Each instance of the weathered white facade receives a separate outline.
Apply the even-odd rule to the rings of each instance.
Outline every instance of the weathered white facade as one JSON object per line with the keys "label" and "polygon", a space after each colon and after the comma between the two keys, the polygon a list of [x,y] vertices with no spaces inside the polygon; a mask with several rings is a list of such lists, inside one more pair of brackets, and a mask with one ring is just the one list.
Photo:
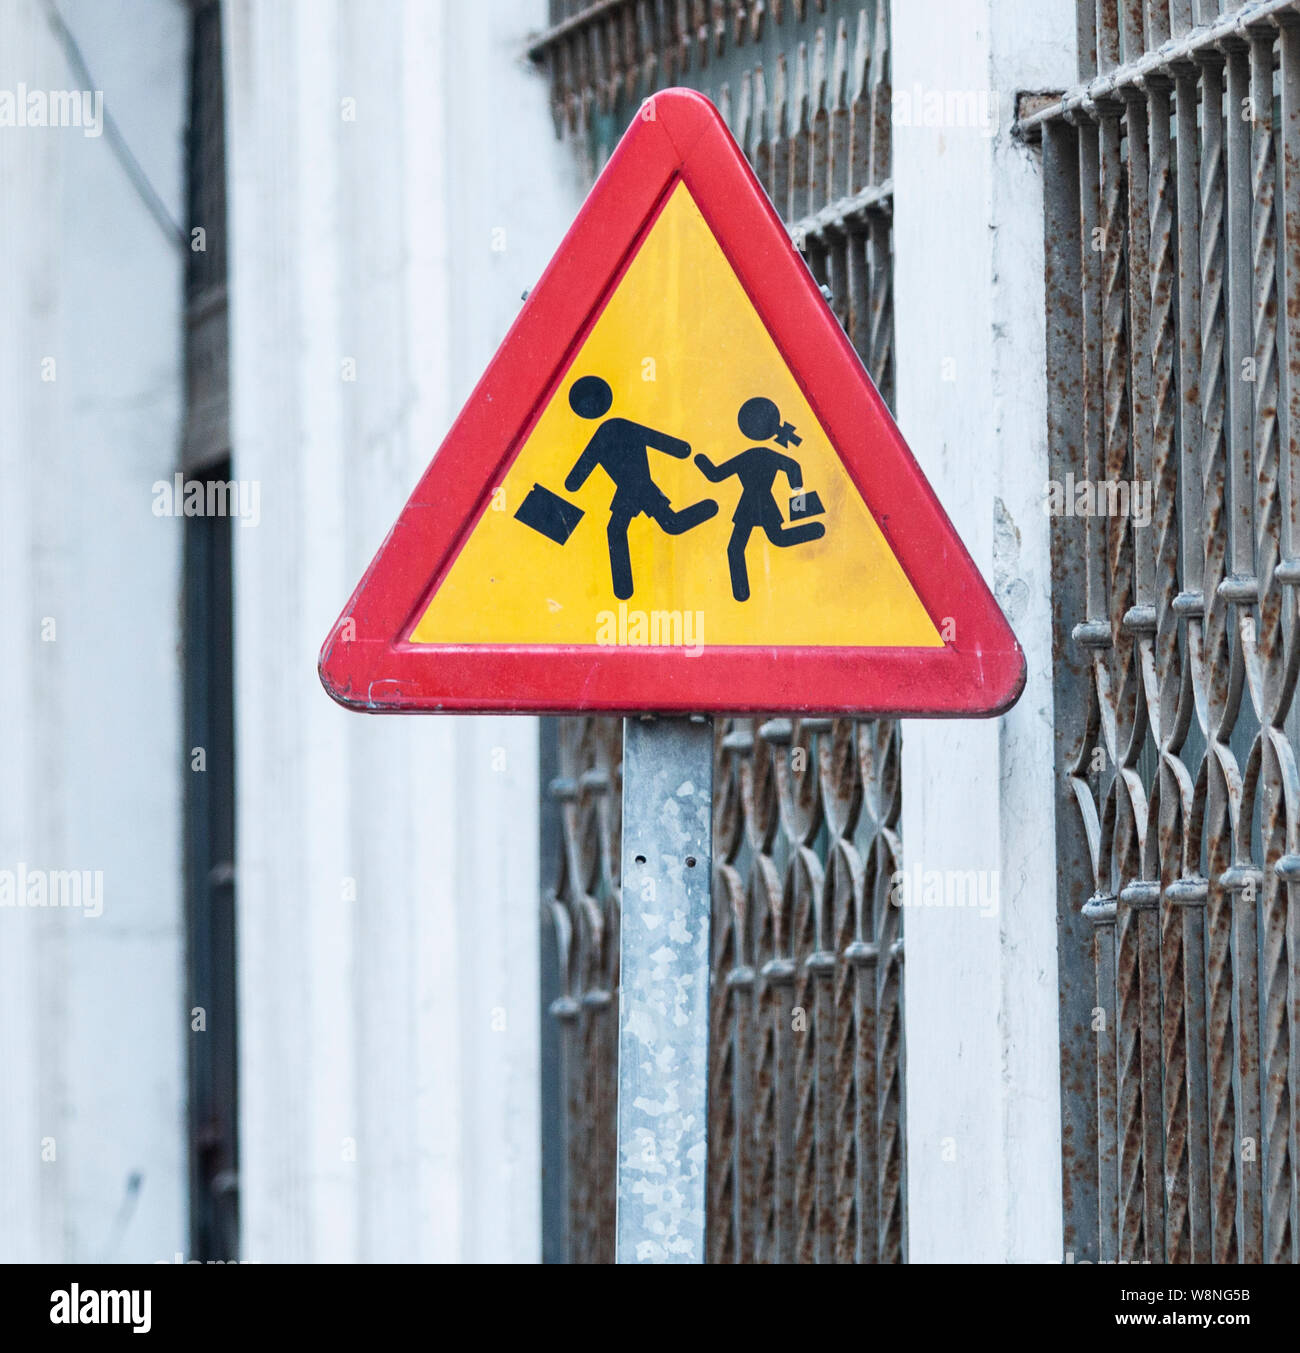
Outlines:
{"label": "weathered white facade", "polygon": [[[174,468],[182,415],[181,252],[147,205],[102,126],[0,126],[0,400],[6,415],[0,446],[0,619],[5,656],[0,665],[0,870],[87,871],[102,876],[102,907],[0,908],[0,1256],[5,1260],[155,1260],[183,1248],[186,1227],[180,712],[177,636],[182,524],[153,517],[151,485]],[[131,30],[96,3],[64,4],[63,11],[121,133],[167,214],[182,220],[187,17],[172,0],[143,0]],[[0,89],[14,94],[84,89],[40,3],[23,0],[0,7]]]}
{"label": "weathered white facade", "polygon": [[[537,728],[531,719],[361,719],[332,705],[314,678],[318,646],[578,207],[578,168],[553,131],[544,80],[523,58],[525,39],[547,23],[545,0],[225,0],[232,475],[260,487],[259,524],[234,527],[240,1083],[240,1201],[243,1257],[259,1261],[535,1261],[540,1255]],[[103,871],[103,915],[0,908],[0,1259],[161,1260],[187,1250],[186,1040],[181,816],[189,751],[181,744],[181,521],[151,515],[152,485],[177,469],[183,416],[182,238],[166,233],[111,140],[77,128],[0,128],[0,493],[0,626],[7,640],[0,676],[0,868]],[[1016,89],[1065,87],[1075,70],[1069,0],[944,0],[893,8],[894,87],[996,91],[992,127],[894,127],[896,366],[901,427],[1027,649],[1030,682],[1017,708],[1000,721],[905,726],[903,835],[909,864],[997,875],[998,912],[913,910],[906,918],[908,1241],[912,1261],[1059,1261],[1061,1228],[1048,521],[1042,510],[1044,446],[1042,213],[1037,158],[1010,137]],[[183,223],[188,14],[182,0],[135,0],[128,27],[91,0],[58,4],[140,172],[174,222]],[[41,0],[0,5],[0,88],[72,88],[79,82]]]}
{"label": "weathered white facade", "polygon": [[[235,526],[242,1246],[254,1260],[533,1260],[539,1256],[536,725],[530,720],[367,720],[332,706],[314,678],[318,645],[565,228],[575,202],[538,79],[521,58],[522,37],[543,22],[542,4],[260,4],[225,7],[234,476],[260,485],[260,522]],[[152,516],[152,485],[177,469],[183,412],[182,243],[159,228],[107,138],[72,129],[0,128],[3,388],[10,434],[3,439],[3,765],[0,868],[102,870],[103,913],[0,911],[0,1253],[11,1259],[171,1259],[187,1250],[185,1056],[191,1018],[184,1007],[181,812],[188,757],[180,732],[180,519]],[[174,221],[182,222],[189,12],[173,0],[141,0],[124,28],[99,4],[62,1],[61,10],[123,139]],[[0,88],[64,89],[78,84],[40,0],[19,0],[0,11]]]}

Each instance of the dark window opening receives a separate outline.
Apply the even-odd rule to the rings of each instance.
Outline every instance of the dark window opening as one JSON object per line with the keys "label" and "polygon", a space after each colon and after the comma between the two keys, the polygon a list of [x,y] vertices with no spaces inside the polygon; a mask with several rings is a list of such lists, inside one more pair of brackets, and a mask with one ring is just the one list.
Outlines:
{"label": "dark window opening", "polygon": [[[190,1212],[190,1259],[231,1260],[238,1257],[238,1154],[234,694],[231,516],[222,514],[184,519],[184,714],[188,1064]],[[194,0],[187,148],[186,361],[187,408],[182,467],[187,481],[207,482],[231,480],[228,413],[224,147],[220,5],[214,0]]]}

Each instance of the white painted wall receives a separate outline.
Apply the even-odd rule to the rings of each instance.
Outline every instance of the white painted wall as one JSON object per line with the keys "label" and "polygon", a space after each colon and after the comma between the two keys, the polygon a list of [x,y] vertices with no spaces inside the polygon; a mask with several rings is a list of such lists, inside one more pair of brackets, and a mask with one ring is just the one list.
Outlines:
{"label": "white painted wall", "polygon": [[896,93],[982,91],[996,97],[996,132],[957,126],[895,126],[895,300],[899,415],[902,430],[1026,649],[1029,683],[1017,707],[1000,721],[947,724],[907,722],[903,736],[904,840],[908,868],[997,871],[1001,901],[995,918],[968,909],[912,908],[906,915],[905,991],[909,1247],[911,1261],[1060,1261],[1062,1244],[1056,939],[1048,519],[1042,506],[1046,474],[1042,202],[1038,160],[1010,137],[1016,90],[1067,87],[1075,74],[1073,6],[1066,0],[935,0],[893,6],[893,82]]}
{"label": "white painted wall", "polygon": [[[0,869],[103,871],[103,912],[0,910],[0,1261],[157,1260],[181,1250],[186,1232],[182,963],[180,682],[177,651],[181,523],[153,517],[151,485],[175,468],[181,419],[181,252],[148,211],[106,136],[86,137],[80,128],[0,127],[0,494],[5,509],[0,537],[0,768]],[[131,6],[62,0],[59,5],[127,142],[173,219],[181,218],[188,16],[178,0],[132,0]],[[0,6],[0,91],[81,89],[38,0],[11,0]],[[43,359],[54,358],[53,380],[42,380]]]}
{"label": "white painted wall", "polygon": [[[544,0],[472,6],[422,0],[229,0],[226,9],[234,474],[261,482],[262,524],[235,532],[237,670],[242,1219],[244,1256],[257,1260],[534,1260],[540,1256],[536,724],[532,719],[365,718],[333,706],[315,680],[318,647],[565,229],[573,208],[567,159],[552,135],[544,81],[520,60],[525,35],[545,23]],[[505,251],[492,251],[496,227],[505,229]]]}

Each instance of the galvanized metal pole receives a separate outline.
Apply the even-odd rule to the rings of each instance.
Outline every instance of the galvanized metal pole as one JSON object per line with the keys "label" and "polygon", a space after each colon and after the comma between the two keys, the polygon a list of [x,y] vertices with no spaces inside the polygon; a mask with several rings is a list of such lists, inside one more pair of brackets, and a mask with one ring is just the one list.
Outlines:
{"label": "galvanized metal pole", "polygon": [[624,721],[618,1091],[616,1260],[620,1263],[703,1263],[705,1238],[712,822],[713,731],[711,718],[633,717]]}

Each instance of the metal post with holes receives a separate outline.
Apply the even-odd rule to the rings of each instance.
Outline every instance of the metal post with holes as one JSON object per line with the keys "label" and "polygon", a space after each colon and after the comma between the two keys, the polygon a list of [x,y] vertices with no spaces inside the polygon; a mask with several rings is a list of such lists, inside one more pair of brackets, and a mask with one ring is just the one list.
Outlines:
{"label": "metal post with holes", "polygon": [[711,718],[628,717],[624,723],[618,1087],[616,1260],[620,1263],[704,1263],[705,1250],[712,822],[713,728]]}

